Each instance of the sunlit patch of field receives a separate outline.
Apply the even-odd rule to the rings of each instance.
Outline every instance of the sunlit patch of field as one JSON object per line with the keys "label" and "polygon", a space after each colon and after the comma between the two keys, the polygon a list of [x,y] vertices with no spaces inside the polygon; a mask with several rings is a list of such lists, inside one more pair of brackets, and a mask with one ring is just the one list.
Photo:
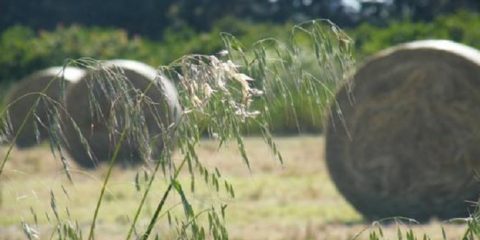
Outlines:
{"label": "sunlit patch of field", "polygon": [[[221,187],[218,193],[212,186],[208,187],[197,175],[195,183],[195,193],[190,192],[190,180],[188,172],[181,176],[181,182],[197,212],[215,205],[227,204],[226,224],[232,239],[350,239],[359,234],[359,239],[368,239],[369,233],[377,228],[368,223],[363,222],[361,216],[342,198],[329,178],[324,161],[324,140],[322,136],[299,136],[295,137],[280,137],[276,139],[284,158],[283,164],[274,159],[261,138],[251,137],[246,139],[246,148],[250,158],[251,168],[247,169],[233,143],[219,150],[217,141],[203,140],[198,149],[199,158],[212,170],[217,167],[224,178],[234,185],[236,197],[232,199]],[[52,156],[47,146],[42,146],[27,150],[14,149],[3,174],[0,178],[0,239],[24,239],[21,226],[22,221],[39,230],[41,239],[49,239],[57,220],[52,207],[52,197],[60,219],[78,221],[86,238],[106,169],[102,167],[94,171],[88,171],[78,168],[72,163],[73,184],[68,181],[60,161]],[[136,187],[135,178],[139,172],[140,190],[144,189],[144,168],[137,169],[115,169],[113,177],[110,182],[104,202],[101,208],[97,231],[97,239],[124,239],[142,194]],[[410,225],[421,240],[425,232],[433,239],[442,239],[442,225],[445,230],[448,239],[460,239],[466,226],[433,221],[426,225]],[[167,181],[159,174],[136,229],[141,232],[147,224],[167,185]],[[171,238],[174,230],[168,224],[165,215],[155,230],[159,234]],[[392,224],[381,227],[386,239],[396,239],[398,225]],[[167,207],[174,208],[177,214],[182,214],[179,198],[172,195]],[[175,152],[176,161],[181,159],[180,152]],[[409,225],[401,225],[402,231],[406,231]],[[7,150],[4,146],[0,151],[3,156]]]}

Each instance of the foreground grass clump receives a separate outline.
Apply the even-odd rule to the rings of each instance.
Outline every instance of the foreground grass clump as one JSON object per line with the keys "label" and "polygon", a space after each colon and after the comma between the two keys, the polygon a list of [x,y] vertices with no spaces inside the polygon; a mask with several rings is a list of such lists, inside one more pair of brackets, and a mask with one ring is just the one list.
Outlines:
{"label": "foreground grass clump", "polygon": [[[225,34],[223,38],[227,49],[218,56],[192,55],[185,56],[164,67],[158,68],[158,76],[167,77],[176,82],[183,111],[179,120],[174,123],[155,122],[165,133],[161,140],[163,151],[156,159],[146,159],[143,171],[138,171],[132,180],[138,195],[132,211],[124,212],[117,220],[125,223],[124,232],[127,239],[134,238],[147,239],[154,236],[165,236],[164,226],[168,226],[167,237],[204,239],[202,238],[228,239],[228,232],[224,225],[228,203],[209,200],[200,205],[193,205],[188,190],[195,192],[201,181],[213,191],[231,198],[236,196],[233,186],[215,166],[207,167],[198,156],[196,148],[203,133],[216,138],[219,148],[233,140],[246,169],[252,169],[241,133],[246,124],[260,131],[265,142],[272,152],[273,158],[283,161],[278,148],[270,135],[269,120],[272,116],[267,106],[279,101],[288,102],[293,100],[292,96],[308,89],[314,101],[321,97],[328,96],[328,85],[335,85],[337,80],[342,79],[351,62],[348,45],[350,40],[333,24],[323,21],[314,21],[297,26],[292,32],[292,38],[287,42],[281,42],[273,39],[263,40],[247,50],[233,36]],[[49,144],[54,157],[58,159],[67,182],[62,183],[60,188],[53,189],[39,198],[47,203],[45,218],[52,226],[51,237],[81,239],[95,239],[99,233],[98,227],[104,215],[108,215],[107,203],[114,202],[118,198],[127,198],[132,195],[110,190],[116,172],[115,163],[124,141],[142,141],[145,152],[152,152],[156,136],[149,136],[145,128],[145,114],[157,104],[145,95],[129,88],[128,80],[121,73],[105,70],[104,74],[111,77],[105,80],[104,90],[113,101],[111,109],[130,109],[129,114],[98,114],[105,122],[111,139],[115,140],[113,152],[99,179],[98,195],[88,211],[80,211],[91,216],[90,221],[80,222],[72,216],[78,214],[75,205],[62,206],[60,201],[69,199],[80,180],[76,180],[77,172],[72,170],[72,165],[63,148],[65,142],[63,125],[72,125],[81,139],[86,139],[77,124],[59,102],[46,98],[40,91],[37,102],[41,101],[49,104],[51,115],[47,122],[42,122],[49,131]],[[40,213],[31,208],[33,222],[22,219],[23,230],[28,238],[36,238],[40,233],[36,227]],[[0,178],[5,179],[5,168],[10,162],[13,144],[5,149],[4,157],[0,165]],[[316,65],[314,74],[301,66],[306,62],[296,62],[309,51],[316,52],[315,56],[310,58],[308,63]],[[95,68],[99,62],[89,59],[80,59],[67,64],[89,69]],[[99,111],[99,103],[92,93],[86,93],[91,96],[88,111],[92,114]],[[175,144],[182,155],[180,159],[174,160],[172,153]],[[27,115],[35,117],[34,107],[38,104],[33,104]],[[263,108],[258,108],[255,101],[263,101]],[[81,141],[88,153],[88,141]],[[7,119],[8,104],[2,116]],[[166,205],[172,200],[179,204],[171,206]],[[164,183],[157,187],[159,179]],[[23,121],[18,132],[22,131]],[[171,137],[174,132],[177,138]]]}

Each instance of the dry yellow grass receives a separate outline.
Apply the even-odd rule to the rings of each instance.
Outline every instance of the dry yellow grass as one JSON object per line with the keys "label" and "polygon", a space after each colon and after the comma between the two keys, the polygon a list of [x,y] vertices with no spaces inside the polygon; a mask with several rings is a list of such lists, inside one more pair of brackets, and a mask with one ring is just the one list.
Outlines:
{"label": "dry yellow grass", "polygon": [[[246,139],[246,147],[251,159],[251,172],[243,163],[233,143],[219,150],[215,141],[203,140],[198,149],[199,158],[210,167],[218,167],[223,176],[235,186],[236,198],[232,199],[224,192],[217,193],[199,180],[196,183],[196,192],[187,194],[197,209],[208,208],[213,203],[228,203],[226,221],[232,239],[350,239],[367,228],[359,239],[367,239],[370,224],[362,222],[361,216],[339,195],[329,177],[325,167],[324,156],[324,140],[322,136],[301,136],[276,138],[286,161],[283,165],[274,160],[267,147],[260,138],[251,137]],[[95,171],[86,171],[72,165],[73,184],[69,183],[63,172],[61,162],[52,157],[47,146],[42,146],[26,151],[15,150],[6,166],[4,175],[0,177],[0,239],[23,239],[20,221],[34,223],[30,207],[36,212],[41,239],[49,239],[55,219],[50,204],[50,190],[54,193],[58,211],[62,219],[68,219],[67,208],[72,220],[76,219],[82,227],[86,229],[91,219],[106,168],[100,168]],[[142,193],[135,190],[135,176],[138,170],[128,170],[116,169],[108,188],[108,193],[100,211],[100,218],[97,230],[98,239],[123,239]],[[459,239],[466,226],[434,223],[413,227],[419,236],[426,232],[433,239],[441,239],[441,224],[445,227],[449,239]],[[140,231],[144,228],[166,186],[165,179],[159,179],[155,183],[138,226]],[[171,232],[164,218],[155,231],[167,234]],[[384,226],[384,233],[388,236],[396,236],[397,225]],[[178,205],[178,199],[172,197],[168,204],[169,207]],[[189,187],[187,174],[181,179]],[[2,156],[6,149],[2,148],[0,152]],[[175,158],[180,159],[181,155],[176,153]]]}

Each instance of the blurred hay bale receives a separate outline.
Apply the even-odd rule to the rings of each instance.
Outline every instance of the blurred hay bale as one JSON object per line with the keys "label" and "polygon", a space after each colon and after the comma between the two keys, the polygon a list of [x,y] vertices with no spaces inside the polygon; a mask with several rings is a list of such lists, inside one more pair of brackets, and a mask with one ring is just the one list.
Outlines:
{"label": "blurred hay bale", "polygon": [[472,201],[476,204],[480,193],[480,184],[476,176],[480,167],[480,52],[472,48],[446,40],[427,40],[404,44],[381,52],[362,65],[353,77],[353,81],[343,86],[336,96],[337,104],[331,106],[331,121],[327,122],[326,145],[326,159],[330,173],[339,190],[353,206],[371,220],[395,216],[403,216],[425,221],[433,216],[443,219],[468,216],[469,212],[473,212]]}
{"label": "blurred hay bale", "polygon": [[[8,93],[5,101],[7,105],[11,104],[8,110],[9,118],[7,127],[10,133],[8,137],[12,140],[17,133],[18,136],[15,142],[18,147],[29,147],[34,145],[40,141],[47,138],[50,126],[52,124],[51,119],[56,116],[52,116],[52,107],[59,107],[54,105],[51,100],[55,101],[63,102],[64,93],[65,87],[77,81],[85,75],[84,70],[74,67],[52,67],[34,73],[19,81],[16,86],[11,89]],[[30,110],[38,99],[38,105],[33,109],[33,113],[27,120],[22,132],[18,132],[25,118],[27,117]],[[40,94],[46,88],[45,94],[52,99],[48,100]]]}
{"label": "blurred hay bale", "polygon": [[70,154],[77,163],[84,167],[90,168],[95,167],[98,163],[110,160],[120,139],[121,133],[127,128],[126,137],[122,144],[116,161],[123,165],[133,165],[149,159],[158,157],[164,147],[164,138],[174,137],[169,134],[165,134],[171,126],[179,120],[181,111],[176,89],[172,83],[164,77],[157,74],[155,69],[145,64],[129,60],[110,60],[112,61],[101,62],[91,70],[80,81],[69,88],[66,101],[67,111],[77,125],[67,124],[65,130],[66,145]]}

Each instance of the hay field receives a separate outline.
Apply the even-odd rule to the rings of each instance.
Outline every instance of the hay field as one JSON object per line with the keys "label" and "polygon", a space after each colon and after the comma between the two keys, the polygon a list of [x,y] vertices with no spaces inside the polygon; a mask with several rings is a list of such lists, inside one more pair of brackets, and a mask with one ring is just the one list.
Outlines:
{"label": "hay field", "polygon": [[[209,140],[203,140],[198,149],[200,160],[212,167],[216,166],[225,178],[234,185],[236,198],[232,199],[223,191],[216,193],[214,189],[208,188],[201,180],[197,180],[195,193],[189,193],[188,196],[197,209],[208,208],[211,204],[228,203],[226,221],[232,239],[351,239],[357,234],[365,230],[358,239],[368,239],[370,231],[377,229],[362,221],[361,217],[337,192],[327,173],[324,161],[324,136],[297,136],[275,138],[285,158],[283,166],[274,160],[267,147],[260,138],[250,137],[246,139],[246,147],[251,160],[251,172],[243,163],[233,143],[218,151],[216,142]],[[15,150],[6,166],[4,174],[0,178],[0,239],[25,239],[20,222],[24,221],[39,230],[40,239],[49,239],[53,226],[56,221],[51,205],[51,192],[55,199],[55,205],[60,218],[78,220],[79,225],[84,229],[84,237],[88,232],[88,225],[91,220],[106,168],[101,168],[94,171],[82,170],[72,164],[73,184],[69,183],[63,171],[60,161],[53,158],[48,147],[44,145],[23,151]],[[124,239],[141,194],[135,188],[135,177],[138,171],[143,177],[143,170],[125,170],[117,168],[109,185],[106,200],[100,211],[100,219],[97,226],[97,239]],[[426,225],[412,225],[415,233],[421,238],[425,232],[433,239],[442,239],[441,226],[444,226],[448,239],[460,239],[466,226],[433,221]],[[146,225],[166,186],[166,181],[160,178],[154,183],[152,195],[147,199],[147,209],[142,213],[138,228],[140,232]],[[164,216],[155,230],[167,239],[171,238],[172,232]],[[397,233],[397,224],[382,226],[386,239],[394,239]],[[177,207],[180,214],[179,199],[172,198],[168,203],[168,207]],[[184,175],[182,179],[188,187],[188,176]],[[179,160],[182,156],[177,152],[174,157]],[[404,232],[409,227],[402,224],[401,228]],[[0,153],[4,155],[6,148],[2,147]]]}

